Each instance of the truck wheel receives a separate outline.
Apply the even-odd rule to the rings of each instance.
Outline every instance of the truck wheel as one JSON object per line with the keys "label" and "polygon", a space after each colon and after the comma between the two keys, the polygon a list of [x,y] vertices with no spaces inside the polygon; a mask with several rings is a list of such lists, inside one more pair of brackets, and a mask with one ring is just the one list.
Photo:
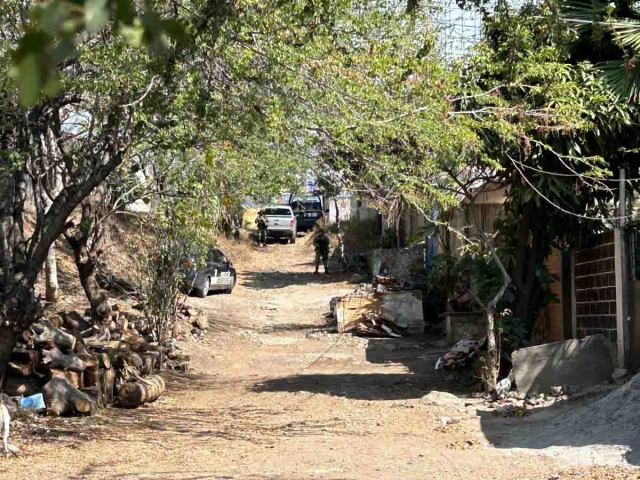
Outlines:
{"label": "truck wheel", "polygon": [[203,289],[194,289],[194,291],[197,297],[202,298],[206,298],[209,292],[210,286],[210,280],[207,276],[207,278],[202,288]]}
{"label": "truck wheel", "polygon": [[295,245],[297,237],[297,232],[294,232],[290,238],[290,243]]}

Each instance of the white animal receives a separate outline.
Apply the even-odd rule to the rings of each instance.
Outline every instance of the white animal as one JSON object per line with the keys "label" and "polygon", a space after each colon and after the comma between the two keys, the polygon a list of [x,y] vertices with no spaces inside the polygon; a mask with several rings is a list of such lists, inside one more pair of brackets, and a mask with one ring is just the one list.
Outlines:
{"label": "white animal", "polygon": [[0,403],[0,413],[3,436],[3,446],[5,454],[9,454],[10,450],[8,441],[10,430],[10,423],[11,419],[7,407],[2,403]]}

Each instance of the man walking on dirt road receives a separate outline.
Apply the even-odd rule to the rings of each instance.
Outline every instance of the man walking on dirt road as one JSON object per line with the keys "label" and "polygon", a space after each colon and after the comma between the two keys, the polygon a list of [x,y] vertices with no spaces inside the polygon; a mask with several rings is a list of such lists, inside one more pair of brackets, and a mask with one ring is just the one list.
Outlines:
{"label": "man walking on dirt road", "polygon": [[324,227],[320,227],[313,241],[315,248],[315,270],[314,274],[318,274],[321,259],[324,266],[325,275],[329,273],[328,268],[328,261],[330,241],[329,237]]}

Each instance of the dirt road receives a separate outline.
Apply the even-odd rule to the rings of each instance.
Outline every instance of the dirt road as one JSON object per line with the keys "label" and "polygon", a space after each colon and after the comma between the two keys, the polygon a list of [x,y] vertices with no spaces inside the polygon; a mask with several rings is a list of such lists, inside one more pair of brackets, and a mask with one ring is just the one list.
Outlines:
{"label": "dirt road", "polygon": [[[450,408],[429,406],[419,399],[429,392],[452,387],[449,375],[432,370],[440,351],[423,340],[371,341],[325,332],[323,316],[332,297],[352,290],[343,275],[312,276],[310,245],[302,239],[295,245],[272,245],[265,251],[231,248],[242,278],[233,295],[212,295],[205,299],[192,299],[193,304],[209,313],[212,326],[206,341],[183,346],[193,357],[191,374],[169,377],[169,392],[155,404],[131,411],[109,410],[89,419],[45,419],[21,426],[31,432],[21,440],[21,455],[0,460],[1,479],[286,479],[487,479],[614,478],[613,470],[570,470],[553,459],[491,447],[483,432],[481,421],[468,407],[454,413]],[[458,416],[458,422],[442,428],[440,418]],[[617,470],[621,478],[628,474]]]}

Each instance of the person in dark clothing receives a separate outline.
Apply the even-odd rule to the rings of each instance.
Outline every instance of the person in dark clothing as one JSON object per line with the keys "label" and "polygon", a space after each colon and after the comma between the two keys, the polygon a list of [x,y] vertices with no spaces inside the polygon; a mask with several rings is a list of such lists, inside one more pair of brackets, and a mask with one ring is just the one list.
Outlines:
{"label": "person in dark clothing", "polygon": [[325,274],[329,274],[328,267],[328,258],[329,254],[330,240],[325,228],[320,228],[313,241],[315,248],[315,270],[314,274],[318,274],[320,262],[322,261],[324,268]]}
{"label": "person in dark clothing", "polygon": [[260,210],[258,213],[258,216],[255,221],[257,225],[258,231],[258,245],[266,246],[267,230],[267,218],[264,210]]}

